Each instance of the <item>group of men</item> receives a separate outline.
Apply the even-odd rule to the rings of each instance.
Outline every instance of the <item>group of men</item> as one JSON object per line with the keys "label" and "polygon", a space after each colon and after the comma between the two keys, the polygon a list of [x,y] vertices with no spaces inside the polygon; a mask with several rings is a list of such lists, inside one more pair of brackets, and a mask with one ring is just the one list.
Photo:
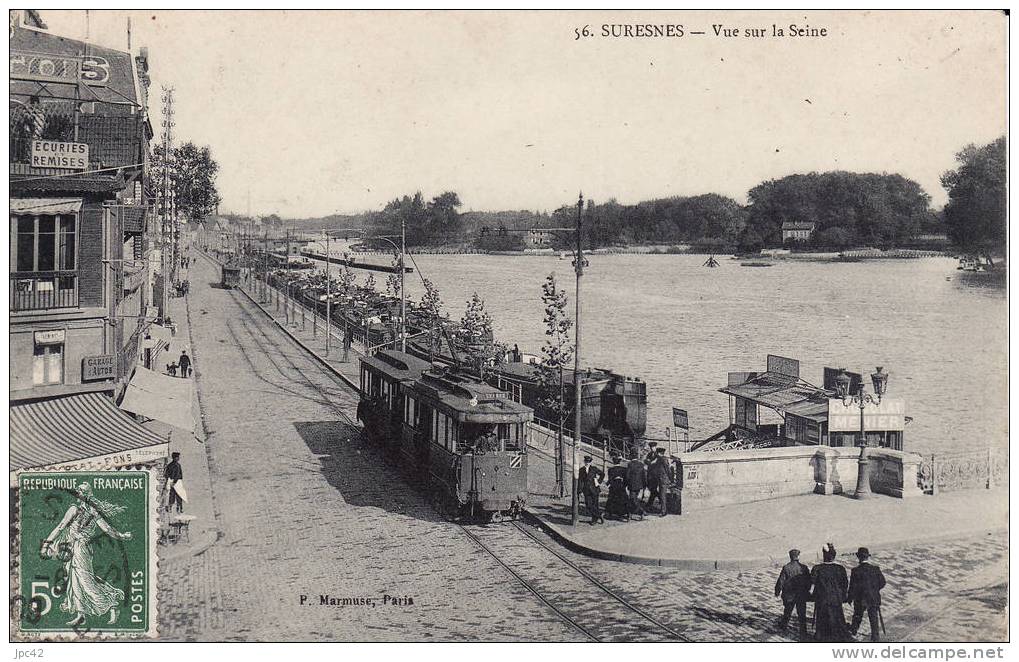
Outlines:
{"label": "group of men", "polygon": [[[621,455],[612,455],[612,466],[608,468],[608,495],[604,511],[611,517],[626,521],[635,516],[643,517],[657,501],[659,515],[664,517],[668,511],[669,494],[681,471],[677,472],[667,456],[665,448],[657,448],[657,442],[650,442],[648,452],[642,461],[636,451],[632,452],[628,463],[623,467]],[[600,502],[601,488],[605,480],[605,473],[594,464],[591,456],[584,456],[584,466],[579,470],[578,485],[583,494],[586,508],[591,517],[590,524],[604,523]],[[649,493],[645,502],[642,495],[646,489]]]}
{"label": "group of men", "polygon": [[[875,642],[880,641],[880,631],[883,626],[880,609],[881,603],[880,591],[887,583],[879,567],[870,561],[870,551],[865,547],[860,547],[856,553],[859,562],[848,578],[845,566],[836,562],[836,550],[830,542],[822,550],[822,562],[811,569],[799,561],[800,551],[795,549],[789,551],[790,561],[782,568],[775,587],[775,595],[783,600],[784,610],[779,626],[785,629],[794,609],[797,613],[801,638],[807,638],[806,602],[814,602],[815,639],[825,642],[846,642],[857,633],[865,612],[869,619],[871,640]],[[852,603],[854,609],[851,624],[847,627],[843,610],[843,603]]]}

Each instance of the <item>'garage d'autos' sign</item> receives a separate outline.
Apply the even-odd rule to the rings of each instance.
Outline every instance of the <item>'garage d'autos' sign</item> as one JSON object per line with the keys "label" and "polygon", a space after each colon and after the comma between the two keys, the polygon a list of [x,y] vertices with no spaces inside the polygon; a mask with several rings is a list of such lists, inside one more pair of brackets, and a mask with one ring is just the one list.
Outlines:
{"label": "'garage d'autos' sign", "polygon": [[87,170],[89,161],[89,146],[84,143],[72,143],[41,140],[32,140],[31,164],[33,167],[50,168],[62,168]]}

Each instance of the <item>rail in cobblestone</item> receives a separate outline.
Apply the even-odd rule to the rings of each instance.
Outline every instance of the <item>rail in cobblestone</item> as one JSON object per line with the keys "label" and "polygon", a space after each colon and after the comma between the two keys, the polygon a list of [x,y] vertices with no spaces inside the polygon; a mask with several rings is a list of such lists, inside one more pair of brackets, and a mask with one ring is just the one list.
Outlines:
{"label": "rail in cobblestone", "polygon": [[[617,592],[539,538],[516,521],[503,526],[474,528],[458,525],[461,531],[508,572],[527,590],[550,608],[562,619],[593,641],[627,641],[650,640],[690,642],[689,638],[663,622]],[[546,561],[549,554],[563,566],[561,571],[550,571]],[[604,603],[606,596],[623,609],[607,609]],[[514,531],[523,535],[517,536],[505,535]]]}

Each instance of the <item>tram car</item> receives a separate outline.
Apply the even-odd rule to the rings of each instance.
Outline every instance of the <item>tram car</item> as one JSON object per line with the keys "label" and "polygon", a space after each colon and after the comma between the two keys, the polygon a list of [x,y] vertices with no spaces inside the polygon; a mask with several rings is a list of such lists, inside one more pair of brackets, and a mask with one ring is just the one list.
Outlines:
{"label": "tram car", "polygon": [[412,355],[394,350],[384,350],[372,356],[361,358],[359,418],[364,422],[369,442],[379,446],[391,462],[400,464],[410,476],[423,484],[436,508],[451,519],[480,519],[495,521],[519,515],[527,495],[528,475],[527,448],[529,425],[533,418],[532,409],[512,400],[507,393],[453,367],[433,365]]}

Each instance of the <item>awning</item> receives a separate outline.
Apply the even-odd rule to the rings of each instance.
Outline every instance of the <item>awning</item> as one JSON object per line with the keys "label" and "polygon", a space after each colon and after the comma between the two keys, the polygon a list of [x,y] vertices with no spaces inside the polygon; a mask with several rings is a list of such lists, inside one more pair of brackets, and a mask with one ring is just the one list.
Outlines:
{"label": "awning", "polygon": [[151,324],[146,330],[149,336],[154,339],[163,341],[167,346],[171,343],[173,338],[173,334],[171,330],[164,326],[156,324]]}
{"label": "awning", "polygon": [[167,376],[139,366],[132,377],[120,406],[123,410],[163,422],[194,434],[196,425],[192,409],[192,380]]}
{"label": "awning", "polygon": [[78,213],[82,206],[82,198],[10,198],[10,213],[14,215],[50,215]]}
{"label": "awning", "polygon": [[48,399],[11,404],[9,411],[10,433],[10,471],[33,468],[64,468],[73,470],[102,469],[155,461],[167,456],[168,440],[143,427],[117,408],[110,398],[100,393],[84,393]]}

